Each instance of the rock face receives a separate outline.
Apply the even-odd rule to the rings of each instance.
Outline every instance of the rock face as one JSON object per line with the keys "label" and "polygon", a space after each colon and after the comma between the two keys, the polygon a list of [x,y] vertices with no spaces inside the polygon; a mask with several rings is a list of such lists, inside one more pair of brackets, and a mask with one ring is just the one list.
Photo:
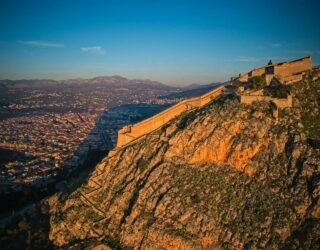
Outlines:
{"label": "rock face", "polygon": [[[320,117],[318,99],[309,96],[320,96],[320,81],[313,82],[309,78],[293,86],[294,108],[282,110],[277,121],[273,118],[270,103],[257,103],[250,105],[240,104],[236,97],[226,97],[214,102],[207,107],[183,114],[157,131],[114,153],[112,157],[106,157],[96,168],[86,183],[71,194],[61,196],[59,201],[52,209],[50,239],[59,247],[81,240],[96,238],[105,243],[115,242],[124,248],[143,249],[311,249],[319,249],[320,223],[320,152],[318,147],[309,144],[310,131],[306,130],[303,120],[305,105],[318,108],[313,111],[316,117]],[[310,97],[307,103],[303,101],[302,94]]]}

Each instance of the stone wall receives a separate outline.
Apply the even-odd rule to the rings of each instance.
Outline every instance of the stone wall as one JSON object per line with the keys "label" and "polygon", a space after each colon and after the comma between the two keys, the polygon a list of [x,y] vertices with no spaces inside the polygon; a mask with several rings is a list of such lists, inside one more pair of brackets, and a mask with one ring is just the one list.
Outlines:
{"label": "stone wall", "polygon": [[284,77],[292,76],[298,73],[300,73],[304,71],[307,71],[312,69],[311,57],[308,57],[300,59],[294,61],[281,63],[277,64],[274,65],[274,74],[275,76]]}
{"label": "stone wall", "polygon": [[249,78],[249,77],[248,73],[242,75],[237,79],[235,79],[240,81],[243,82],[247,82]]}
{"label": "stone wall", "polygon": [[290,95],[286,98],[273,98],[269,96],[261,96],[245,95],[241,95],[240,98],[240,102],[246,104],[251,104],[256,101],[259,101],[272,102],[279,108],[293,107],[292,106],[292,96]]}
{"label": "stone wall", "polygon": [[272,74],[267,74],[266,73],[265,78],[267,85],[269,85],[273,79],[274,77],[274,75]]}
{"label": "stone wall", "polygon": [[121,147],[134,140],[159,128],[177,116],[186,111],[204,106],[209,103],[213,100],[221,96],[226,90],[224,86],[220,86],[212,91],[203,95],[199,97],[191,98],[183,101],[156,115],[132,126],[126,126],[120,130],[119,130],[118,134],[118,138],[117,147]]}
{"label": "stone wall", "polygon": [[287,76],[278,77],[279,81],[283,83],[284,84],[289,84],[303,80],[303,76],[305,75],[304,73],[300,73],[300,74],[291,75]]}
{"label": "stone wall", "polygon": [[303,72],[307,71],[312,70],[312,61],[311,57],[306,57],[294,61],[288,62],[279,63],[259,68],[253,70],[248,73],[244,74],[237,78],[232,78],[233,81],[247,82],[251,77],[266,75],[266,81],[269,85],[273,77],[277,77],[280,81],[287,84],[302,80],[303,78]]}
{"label": "stone wall", "polygon": [[266,70],[266,67],[260,67],[262,68],[255,69],[250,72],[249,71],[249,76],[251,77],[260,76],[264,74],[265,74]]}

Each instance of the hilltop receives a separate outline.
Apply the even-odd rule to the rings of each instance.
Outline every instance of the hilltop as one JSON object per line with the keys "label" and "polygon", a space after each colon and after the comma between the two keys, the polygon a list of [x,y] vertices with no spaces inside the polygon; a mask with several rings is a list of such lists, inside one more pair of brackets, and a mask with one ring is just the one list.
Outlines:
{"label": "hilltop", "polygon": [[59,87],[83,85],[83,86],[88,85],[102,85],[112,87],[142,87],[140,86],[155,88],[174,89],[176,88],[171,87],[159,82],[150,80],[128,79],[121,76],[116,75],[114,76],[101,76],[87,79],[85,78],[78,78],[62,80],[38,79],[32,79],[10,80],[0,80],[0,88],[32,88]]}
{"label": "hilltop", "polygon": [[[300,81],[288,86],[294,101],[292,107],[280,109],[276,120],[273,111],[273,104],[268,102],[254,102],[250,105],[241,103],[236,95],[227,95],[204,107],[183,113],[157,130],[126,146],[117,149],[112,155],[102,160],[85,183],[73,192],[51,198],[50,240],[61,248],[82,248],[91,244],[105,244],[115,248],[154,249],[319,249],[320,213],[319,185],[320,167],[319,108],[320,85],[319,72],[310,72]],[[271,95],[281,88],[275,87]]]}

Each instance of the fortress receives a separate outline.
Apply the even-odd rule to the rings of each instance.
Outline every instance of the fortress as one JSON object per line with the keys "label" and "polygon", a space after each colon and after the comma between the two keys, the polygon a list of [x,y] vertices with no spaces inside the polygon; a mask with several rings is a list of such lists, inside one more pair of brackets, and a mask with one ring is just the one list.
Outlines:
{"label": "fortress", "polygon": [[284,84],[288,84],[296,82],[302,80],[304,75],[306,71],[312,70],[312,64],[311,57],[309,56],[289,62],[284,62],[273,64],[270,60],[270,63],[266,66],[261,67],[244,74],[241,74],[237,77],[232,77],[230,81],[247,82],[252,78],[258,76],[264,76],[267,84],[270,84],[273,78],[277,78],[280,82]]}
{"label": "fortress", "polygon": [[196,108],[202,107],[206,105],[216,99],[220,97],[226,90],[224,86],[220,86],[212,91],[205,94],[199,97],[192,98],[182,101],[158,114],[134,125],[126,126],[120,130],[119,130],[118,134],[118,138],[117,147],[121,147],[143,136],[144,135],[156,130],[177,116],[186,111],[189,111]]}
{"label": "fortress", "polygon": [[244,90],[244,87],[250,85],[250,82],[256,77],[263,77],[262,79],[265,83],[267,85],[273,84],[274,85],[284,84],[285,85],[291,84],[295,82],[301,81],[307,72],[313,69],[311,61],[311,57],[305,57],[289,62],[285,62],[274,64],[270,61],[268,65],[251,71],[242,75],[240,73],[239,77],[232,77],[230,82],[236,85],[241,86],[242,90],[240,90],[240,103],[249,104],[258,101],[270,102],[274,104],[273,110],[272,110],[274,118],[278,120],[279,114],[279,109],[288,108],[293,107],[293,99],[290,93],[286,98],[277,98],[269,96],[264,94],[264,89],[252,90]]}
{"label": "fortress", "polygon": [[[118,133],[117,148],[123,147],[139,138],[156,130],[184,112],[189,111],[193,109],[202,107],[217,99],[227,92],[227,90],[223,85],[199,97],[192,98],[185,100],[154,116],[136,124],[123,127]],[[232,77],[230,83],[234,83],[245,86],[245,84],[255,77],[264,77],[266,84],[269,85],[274,79],[283,84],[288,84],[302,80],[307,71],[312,70],[311,57],[306,57],[294,61],[278,63],[274,64],[270,62],[267,66],[258,68],[237,77]],[[287,98],[276,98],[264,95],[262,90],[256,91],[243,91],[240,95],[240,102],[246,104],[250,104],[256,101],[262,101],[271,102],[275,105],[275,109],[273,111],[275,118],[278,118],[278,109],[281,108],[292,107],[293,100],[291,95],[288,95]]]}

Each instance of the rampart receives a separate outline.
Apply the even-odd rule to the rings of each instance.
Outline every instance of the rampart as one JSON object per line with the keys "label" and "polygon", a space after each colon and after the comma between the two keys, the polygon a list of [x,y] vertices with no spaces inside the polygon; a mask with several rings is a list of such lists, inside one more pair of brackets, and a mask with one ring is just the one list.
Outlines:
{"label": "rampart", "polygon": [[292,96],[290,95],[289,94],[287,98],[273,98],[269,96],[248,95],[247,95],[241,95],[240,98],[240,102],[246,104],[250,104],[256,101],[259,101],[272,102],[279,108],[293,107],[292,106],[293,102],[292,101]]}
{"label": "rampart", "polygon": [[192,98],[185,100],[154,116],[136,124],[130,126],[126,126],[120,130],[119,130],[118,134],[118,138],[117,147],[121,147],[134,140],[159,128],[177,116],[186,111],[205,106],[207,104],[221,96],[225,90],[226,90],[224,86],[220,86],[212,91],[205,94],[199,97]]}
{"label": "rampart", "polygon": [[306,74],[300,73],[298,74],[291,75],[289,76],[285,76],[279,77],[280,82],[285,83],[283,84],[288,84],[296,82],[303,80],[303,76]]}
{"label": "rampart", "polygon": [[232,81],[237,80],[235,81],[246,82],[251,78],[257,76],[265,76],[268,84],[270,83],[273,77],[277,78],[283,83],[287,84],[295,82],[303,79],[304,72],[312,70],[312,61],[311,57],[307,57],[299,59],[289,62],[284,62],[280,63],[272,64],[262,67],[255,69],[247,73],[243,74],[238,77],[232,77]]}
{"label": "rampart", "polygon": [[277,76],[284,78],[287,77],[306,71],[310,70],[312,69],[311,58],[312,57],[306,57],[294,61],[281,63],[276,64],[272,65],[274,66],[274,75]]}

